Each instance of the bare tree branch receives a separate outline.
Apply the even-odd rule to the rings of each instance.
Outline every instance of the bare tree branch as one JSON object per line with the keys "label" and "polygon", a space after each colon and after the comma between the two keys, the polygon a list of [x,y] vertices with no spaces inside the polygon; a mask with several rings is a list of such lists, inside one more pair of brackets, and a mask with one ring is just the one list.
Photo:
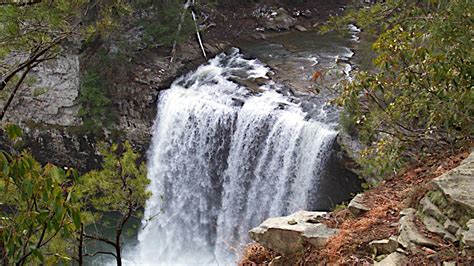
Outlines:
{"label": "bare tree branch", "polygon": [[99,254],[111,255],[112,256],[116,258],[116,255],[112,252],[98,251],[96,252],[91,254],[87,253],[89,254],[84,254],[84,256],[89,257],[93,257]]}

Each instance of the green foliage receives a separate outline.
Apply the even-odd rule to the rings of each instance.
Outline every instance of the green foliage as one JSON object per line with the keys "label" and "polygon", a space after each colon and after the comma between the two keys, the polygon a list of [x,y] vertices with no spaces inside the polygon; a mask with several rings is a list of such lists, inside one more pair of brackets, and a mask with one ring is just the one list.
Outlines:
{"label": "green foliage", "polygon": [[[86,253],[92,246],[91,240],[102,241],[107,238],[99,232],[84,228],[88,225],[95,225],[101,222],[104,214],[113,212],[119,215],[115,220],[115,240],[106,240],[107,245],[115,247],[117,261],[121,261],[120,252],[122,239],[121,235],[128,220],[132,217],[140,218],[146,201],[151,195],[146,189],[149,181],[146,177],[146,168],[144,163],[138,164],[138,155],[126,141],[122,146],[114,144],[109,147],[102,145],[100,149],[104,160],[101,170],[92,171],[80,177],[74,169],[60,168],[50,164],[43,166],[26,151],[9,153],[0,150],[0,242],[0,262],[7,264],[30,265],[45,264],[49,265],[64,264],[71,264],[73,260],[84,262],[78,255],[93,256]],[[21,139],[21,129],[15,125],[8,125],[5,130],[7,135],[14,141]]]}
{"label": "green foliage", "polygon": [[136,2],[134,6],[136,9],[145,10],[146,15],[137,22],[138,25],[143,27],[144,31],[144,38],[145,43],[155,45],[163,45],[170,46],[175,40],[180,43],[186,40],[194,31],[194,25],[189,11],[185,11],[183,24],[179,36],[176,36],[178,26],[180,23],[184,2],[179,0],[172,0],[159,2],[151,0],[142,0]]}
{"label": "green foliage", "polygon": [[[96,34],[106,34],[110,28],[114,25],[114,17],[129,12],[129,6],[122,1],[118,0],[114,1],[102,0],[95,1],[81,0],[43,0],[31,5],[22,5],[13,3],[0,5],[0,60],[6,60],[5,56],[13,52],[30,54],[36,48],[40,49],[52,45],[51,52],[56,52],[60,50],[60,47],[54,44],[59,44],[58,40],[63,40],[74,35],[82,38],[87,39]],[[84,23],[85,11],[90,12],[94,12],[94,19]]]}
{"label": "green foliage", "polygon": [[101,213],[116,212],[125,215],[129,214],[136,217],[140,217],[143,208],[147,199],[151,196],[150,192],[146,190],[149,181],[146,176],[146,167],[144,163],[138,164],[137,161],[139,156],[132,148],[129,142],[125,142],[120,147],[116,144],[112,144],[109,148],[102,144],[100,150],[103,157],[103,169],[90,172],[80,177],[79,187],[80,199],[85,209],[97,211]]}
{"label": "green foliage", "polygon": [[342,202],[341,204],[337,204],[332,211],[335,212],[341,211],[347,209],[348,207],[348,203],[346,202]]}
{"label": "green foliage", "polygon": [[361,140],[369,146],[361,154],[359,161],[364,168],[366,175],[387,176],[395,173],[407,162],[435,153],[439,150],[454,149],[469,142],[473,135],[474,93],[472,89],[473,58],[472,39],[473,35],[472,2],[467,0],[443,1],[425,1],[421,3],[405,0],[393,0],[352,12],[341,20],[337,20],[336,26],[351,22],[380,35],[373,45],[377,57],[374,62],[377,69],[372,72],[359,71],[353,81],[345,86],[336,102],[344,108],[357,126]]}
{"label": "green foliage", "polygon": [[[149,182],[146,176],[146,168],[144,163],[138,164],[139,155],[133,151],[132,147],[128,142],[124,142],[120,147],[113,143],[109,148],[104,144],[100,144],[100,150],[103,157],[103,162],[102,169],[89,172],[81,177],[79,183],[79,198],[81,203],[84,225],[95,225],[86,227],[84,236],[93,242],[83,242],[87,251],[87,244],[94,244],[95,241],[103,242],[114,247],[113,253],[118,265],[121,265],[121,249],[127,222],[133,217],[138,218],[142,218],[142,211],[145,205],[146,200],[151,196],[151,192],[145,190]],[[100,232],[95,232],[96,223],[101,227],[112,228],[106,224],[100,224],[109,219],[103,219],[107,213],[117,214],[120,216],[112,227],[114,231],[114,240],[110,240]]]}
{"label": "green foliage", "polygon": [[354,136],[357,132],[356,127],[356,123],[348,113],[343,111],[343,112],[340,113],[339,118],[342,129],[351,136]]}
{"label": "green foliage", "polygon": [[113,121],[113,112],[110,111],[111,101],[106,94],[106,88],[102,78],[98,73],[93,72],[89,73],[85,73],[82,78],[79,98],[79,102],[81,105],[78,115],[83,119],[83,125],[87,132],[97,135],[102,132],[103,128],[110,128]]}
{"label": "green foliage", "polygon": [[[65,263],[71,260],[66,250],[53,245],[58,238],[70,238],[76,229],[80,227],[81,220],[79,210],[76,206],[77,198],[75,194],[77,174],[73,169],[63,169],[50,164],[42,166],[27,152],[22,152],[16,155],[12,155],[2,151],[0,155],[0,163],[1,167],[0,176],[1,207],[0,234],[2,253],[1,261],[7,264],[37,264],[41,263],[54,264],[61,262]],[[16,139],[22,134],[18,126],[9,125],[6,130],[9,136]]]}

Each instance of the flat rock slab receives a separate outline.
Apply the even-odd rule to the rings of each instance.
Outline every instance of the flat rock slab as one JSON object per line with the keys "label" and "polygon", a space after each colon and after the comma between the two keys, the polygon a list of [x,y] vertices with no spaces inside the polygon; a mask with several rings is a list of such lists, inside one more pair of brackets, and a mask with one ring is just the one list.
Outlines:
{"label": "flat rock slab", "polygon": [[381,254],[389,254],[395,252],[398,247],[399,244],[396,237],[393,236],[388,239],[385,239],[373,241],[369,243],[369,247],[373,250],[376,255]]}
{"label": "flat rock slab", "polygon": [[265,221],[259,226],[252,229],[249,233],[251,238],[265,247],[280,253],[283,254],[294,254],[304,249],[304,244],[308,243],[316,247],[320,247],[324,246],[329,238],[337,233],[337,229],[330,228],[323,224],[308,222],[313,220],[317,217],[325,214],[325,212],[315,212],[301,211],[288,216],[271,218],[270,218]]}
{"label": "flat rock slab", "polygon": [[445,173],[439,177],[433,180],[433,182],[448,198],[454,202],[466,207],[471,211],[474,212],[474,155],[472,151],[468,158],[467,158],[457,167]]}

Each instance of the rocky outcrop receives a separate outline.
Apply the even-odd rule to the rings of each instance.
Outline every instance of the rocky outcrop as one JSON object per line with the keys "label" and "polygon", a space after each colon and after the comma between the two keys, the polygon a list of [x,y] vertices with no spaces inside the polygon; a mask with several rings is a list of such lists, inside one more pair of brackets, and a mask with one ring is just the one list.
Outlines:
{"label": "rocky outcrop", "polygon": [[471,256],[474,256],[474,219],[470,219],[466,225],[468,229],[462,233],[462,242],[464,246],[465,250],[466,253]]}
{"label": "rocky outcrop", "polygon": [[78,125],[80,121],[77,115],[79,108],[76,101],[79,94],[79,56],[74,54],[68,54],[54,60],[41,64],[33,69],[30,73],[28,80],[18,92],[8,110],[5,117],[7,121],[20,122],[31,121],[35,123],[50,124],[65,126]]}
{"label": "rocky outcrop", "polygon": [[[109,82],[114,85],[114,93],[108,97],[112,103],[110,111],[117,115],[112,130],[105,129],[103,135],[99,136],[90,134],[81,127],[82,121],[78,114],[81,107],[78,100],[80,93],[80,72],[82,56],[69,51],[65,55],[55,60],[41,64],[31,72],[29,81],[25,83],[16,96],[6,115],[5,120],[20,125],[24,132],[23,142],[38,160],[43,163],[50,162],[62,166],[73,167],[83,172],[97,167],[100,162],[96,143],[100,141],[113,142],[120,142],[126,139],[130,141],[136,150],[145,155],[151,136],[151,129],[156,113],[156,102],[160,91],[169,87],[174,79],[205,61],[200,52],[196,43],[184,43],[180,48],[174,64],[170,66],[168,58],[162,58],[154,52],[142,50],[136,52],[135,57],[144,57],[135,62],[129,62],[131,80],[121,76]],[[1,144],[5,146],[7,142],[4,135],[0,135],[2,139]],[[212,57],[217,50],[212,50],[208,55]]]}
{"label": "rocky outcrop", "polygon": [[474,193],[473,195],[474,187],[474,153],[471,153],[469,157],[462,162],[461,165],[445,173],[439,177],[433,180],[433,184],[435,184],[440,191],[444,194],[448,201],[455,204],[462,206],[469,212],[474,213]]}
{"label": "rocky outcrop", "polygon": [[439,220],[444,220],[448,219],[446,217],[437,206],[430,201],[429,197],[425,196],[425,198],[424,196],[420,202],[420,206],[421,208],[420,210],[422,214],[429,216],[431,216]]}
{"label": "rocky outcrop", "polygon": [[[423,225],[423,229],[429,232],[439,236],[445,241],[449,242],[456,246],[461,240],[461,246],[466,254],[471,257],[474,252],[474,219],[473,210],[474,196],[471,191],[474,191],[474,153],[471,153],[459,166],[445,173],[432,181],[437,188],[430,192],[420,200],[419,204],[418,211],[412,208],[405,209],[400,212],[401,217],[399,221],[399,235],[397,239],[398,243],[404,248],[413,252],[420,248],[437,248],[439,244],[423,234],[421,229],[416,222],[417,218]],[[375,247],[378,243],[370,243]]]}
{"label": "rocky outcrop", "polygon": [[428,238],[421,233],[415,223],[415,219],[416,209],[409,208],[401,212],[402,217],[400,219],[399,224],[399,232],[398,241],[405,249],[414,250],[416,249],[416,246],[420,246],[432,248],[439,246],[436,242]]}
{"label": "rocky outcrop", "polygon": [[[356,174],[360,176],[361,169],[360,165],[356,161],[357,156],[358,158],[358,154],[363,148],[360,142],[354,137],[350,135],[343,130],[340,130],[336,138],[336,142],[337,146],[335,148],[338,161],[347,169]],[[365,181],[369,183],[374,183],[378,181],[374,179],[366,179]]]}
{"label": "rocky outcrop", "polygon": [[338,230],[329,227],[320,223],[315,223],[316,218],[325,214],[325,212],[315,212],[301,211],[288,216],[271,218],[269,218],[257,227],[252,229],[249,233],[251,238],[267,248],[285,255],[291,255],[300,252],[304,249],[304,245],[309,244],[315,247],[323,247],[326,243],[328,238],[336,234]]}
{"label": "rocky outcrop", "polygon": [[355,216],[361,215],[362,214],[370,210],[370,208],[365,205],[363,201],[363,194],[357,194],[350,202],[348,206],[349,211]]}

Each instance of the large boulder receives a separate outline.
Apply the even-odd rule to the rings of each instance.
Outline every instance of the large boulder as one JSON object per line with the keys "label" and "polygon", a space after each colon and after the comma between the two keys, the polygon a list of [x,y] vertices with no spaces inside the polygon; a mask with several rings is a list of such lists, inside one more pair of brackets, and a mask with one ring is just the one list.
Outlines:
{"label": "large boulder", "polygon": [[464,207],[469,213],[474,213],[474,193],[472,193],[474,190],[474,153],[471,153],[468,158],[463,161],[461,165],[445,173],[439,177],[433,180],[433,182],[443,193],[448,199],[450,201],[456,204]]}
{"label": "large boulder", "polygon": [[315,212],[301,211],[288,216],[271,218],[269,218],[257,227],[253,228],[249,233],[251,238],[265,247],[285,255],[290,255],[302,251],[304,248],[304,244],[309,244],[315,247],[323,247],[326,243],[328,238],[336,234],[338,230],[329,227],[323,224],[313,222],[317,217],[325,214],[325,212]]}

